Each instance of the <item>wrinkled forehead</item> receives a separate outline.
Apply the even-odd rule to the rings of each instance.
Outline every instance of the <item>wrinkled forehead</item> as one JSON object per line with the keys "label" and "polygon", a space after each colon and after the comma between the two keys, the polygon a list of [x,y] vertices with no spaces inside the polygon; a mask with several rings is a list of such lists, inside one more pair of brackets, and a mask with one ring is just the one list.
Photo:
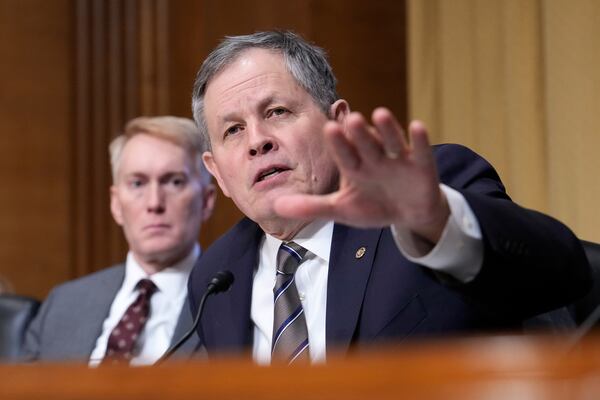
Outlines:
{"label": "wrinkled forehead", "polygon": [[232,112],[238,110],[250,108],[255,105],[264,103],[267,99],[280,97],[284,95],[300,95],[301,87],[285,67],[279,54],[262,50],[253,52],[249,51],[232,63],[210,82],[205,95],[204,113],[208,120],[219,121]]}

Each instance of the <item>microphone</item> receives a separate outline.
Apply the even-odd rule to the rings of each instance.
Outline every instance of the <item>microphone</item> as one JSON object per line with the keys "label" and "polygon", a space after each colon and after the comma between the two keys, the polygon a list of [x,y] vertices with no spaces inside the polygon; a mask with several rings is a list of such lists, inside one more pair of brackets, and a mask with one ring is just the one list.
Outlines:
{"label": "microphone", "polygon": [[191,328],[172,346],[153,364],[156,365],[160,365],[169,358],[186,342],[196,329],[199,323],[203,310],[206,299],[212,294],[227,291],[234,281],[234,276],[230,271],[226,270],[217,272],[208,284],[207,289],[201,299],[199,304],[198,309]]}

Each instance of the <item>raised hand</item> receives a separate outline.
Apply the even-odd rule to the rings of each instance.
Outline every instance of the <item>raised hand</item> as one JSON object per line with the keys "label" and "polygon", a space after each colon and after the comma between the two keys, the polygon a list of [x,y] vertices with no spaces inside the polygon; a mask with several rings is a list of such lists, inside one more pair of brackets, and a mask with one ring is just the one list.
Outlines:
{"label": "raised hand", "polygon": [[408,143],[400,125],[392,113],[387,108],[377,108],[372,115],[372,125],[359,113],[350,113],[342,122],[328,121],[324,128],[325,143],[340,171],[340,184],[337,191],[323,195],[289,195],[275,200],[274,210],[282,217],[298,219],[329,219],[356,227],[382,227],[392,225],[399,229],[405,229],[432,243],[437,243],[449,215],[449,209],[445,196],[440,189],[436,166],[425,128],[422,123],[415,121],[410,124]]}

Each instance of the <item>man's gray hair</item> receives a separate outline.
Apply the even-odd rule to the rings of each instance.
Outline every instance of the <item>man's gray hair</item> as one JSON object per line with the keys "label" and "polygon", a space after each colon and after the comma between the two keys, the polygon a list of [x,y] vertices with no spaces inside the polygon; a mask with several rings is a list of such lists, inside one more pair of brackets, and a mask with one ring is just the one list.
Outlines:
{"label": "man's gray hair", "polygon": [[206,58],[197,74],[193,89],[192,100],[192,112],[197,125],[204,137],[205,151],[211,151],[210,140],[204,112],[204,97],[208,84],[212,78],[232,63],[246,50],[257,48],[271,50],[282,54],[286,68],[301,87],[310,95],[323,111],[328,116],[330,106],[339,98],[336,91],[336,79],[323,49],[307,42],[298,35],[290,31],[268,31],[240,36],[227,36]]}

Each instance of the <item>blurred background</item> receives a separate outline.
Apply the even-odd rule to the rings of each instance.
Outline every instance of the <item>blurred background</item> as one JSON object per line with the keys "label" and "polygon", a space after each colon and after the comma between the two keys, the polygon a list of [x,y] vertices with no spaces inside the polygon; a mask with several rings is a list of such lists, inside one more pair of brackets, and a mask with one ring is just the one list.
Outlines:
{"label": "blurred background", "polygon": [[[600,242],[600,212],[595,209],[600,197],[600,156],[600,42],[600,2],[589,0],[197,0],[0,0],[0,273],[17,293],[43,298],[53,285],[123,261],[127,249],[120,229],[113,221],[109,211],[110,176],[107,146],[128,119],[140,115],[170,114],[191,117],[190,98],[194,75],[206,55],[222,37],[268,29],[291,29],[326,49],[339,81],[339,92],[355,110],[369,114],[378,104],[390,107],[404,123],[418,117],[430,128],[433,143],[456,142],[473,148],[496,166],[514,200],[526,207],[543,211],[567,223],[580,238]],[[204,248],[228,229],[242,214],[220,193],[214,217],[203,226],[200,240]]]}

